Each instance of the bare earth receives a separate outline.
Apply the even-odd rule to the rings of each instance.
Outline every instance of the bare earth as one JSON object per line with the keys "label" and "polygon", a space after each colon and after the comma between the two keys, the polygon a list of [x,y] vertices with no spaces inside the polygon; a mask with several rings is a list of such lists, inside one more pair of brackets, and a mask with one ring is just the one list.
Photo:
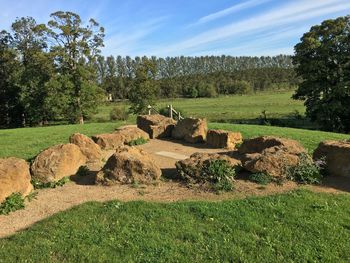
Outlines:
{"label": "bare earth", "polygon": [[[235,183],[235,190],[229,193],[217,194],[188,188],[175,180],[165,179],[154,185],[142,186],[119,185],[108,187],[93,185],[94,177],[95,172],[99,170],[103,164],[101,162],[90,167],[93,171],[90,176],[82,179],[72,178],[74,181],[55,189],[47,189],[39,190],[35,199],[27,203],[24,210],[19,210],[8,215],[0,215],[0,238],[8,236],[27,228],[33,224],[58,212],[66,210],[74,206],[90,201],[97,201],[101,202],[110,200],[131,201],[140,200],[158,202],[170,202],[186,200],[197,200],[216,201],[243,198],[249,196],[259,196],[285,192],[300,187],[291,181],[281,186],[273,184],[263,187],[243,179],[238,179]],[[191,145],[180,142],[163,140],[151,140],[150,142],[139,147],[152,154],[155,160],[162,169],[165,178],[173,178],[176,174],[175,163],[178,159],[182,159],[188,157],[195,152],[204,152],[211,153],[224,151],[221,149],[209,149],[204,145]],[[350,178],[337,178],[328,178],[323,186],[303,186],[305,188],[317,191],[336,193],[341,192],[350,193]],[[114,151],[110,151],[105,153],[105,161]]]}

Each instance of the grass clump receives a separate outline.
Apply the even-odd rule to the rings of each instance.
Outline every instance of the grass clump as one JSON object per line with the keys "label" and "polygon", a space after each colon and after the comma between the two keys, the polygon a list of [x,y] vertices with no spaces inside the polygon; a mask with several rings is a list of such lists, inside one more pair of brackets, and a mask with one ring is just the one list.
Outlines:
{"label": "grass clump", "polygon": [[17,210],[24,209],[25,205],[25,201],[21,194],[19,193],[13,193],[4,200],[5,201],[1,203],[0,208],[0,215],[5,215],[9,214],[9,213]]}
{"label": "grass clump", "polygon": [[315,163],[309,156],[305,154],[301,154],[299,157],[299,162],[297,166],[291,167],[287,167],[286,171],[287,173],[287,178],[302,184],[320,184],[323,178],[324,177],[323,172],[324,163],[322,162]]}
{"label": "grass clump", "polygon": [[207,163],[203,168],[202,172],[203,180],[204,180],[211,183],[213,189],[217,191],[230,191],[234,189],[233,183],[234,177],[235,179],[236,173],[235,168],[230,165],[226,160],[222,160],[218,159],[219,160],[213,160]]}
{"label": "grass clump", "polygon": [[55,182],[49,182],[45,183],[33,178],[31,181],[31,182],[34,187],[34,189],[54,188],[63,186],[64,185],[70,181],[69,177],[63,177],[63,178]]}
{"label": "grass clump", "polygon": [[112,108],[109,115],[110,115],[110,120],[113,121],[124,121],[128,120],[129,114],[127,108],[122,106],[116,106]]}
{"label": "grass clump", "polygon": [[149,140],[142,138],[144,137],[140,137],[136,139],[129,142],[128,143],[129,146],[134,146],[146,144],[148,141]]}
{"label": "grass clump", "polygon": [[265,173],[254,173],[249,176],[249,180],[255,183],[262,185],[267,185],[273,181],[273,180],[272,176]]}

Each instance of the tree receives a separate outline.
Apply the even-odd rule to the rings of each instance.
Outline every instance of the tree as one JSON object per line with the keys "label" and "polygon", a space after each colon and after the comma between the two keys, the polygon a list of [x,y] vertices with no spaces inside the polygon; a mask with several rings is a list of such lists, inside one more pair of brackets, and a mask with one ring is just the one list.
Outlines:
{"label": "tree", "polygon": [[129,99],[132,105],[130,110],[134,113],[144,113],[146,110],[148,105],[153,105],[159,93],[159,88],[155,81],[156,72],[157,72],[156,64],[151,60],[145,57],[143,57],[141,62],[137,66],[135,74],[135,79],[132,84],[129,96]]}
{"label": "tree", "polygon": [[59,11],[50,15],[52,19],[48,23],[48,35],[53,41],[51,48],[51,53],[53,54],[57,67],[58,74],[68,78],[57,78],[61,81],[63,80],[71,82],[67,85],[62,85],[68,87],[72,86],[71,96],[66,109],[67,118],[74,122],[78,120],[84,124],[84,118],[95,112],[99,103],[103,97],[103,91],[98,87],[97,78],[96,61],[100,53],[100,48],[103,47],[104,30],[95,20],[90,19],[87,26],[83,26],[80,16],[71,12],[65,12]]}
{"label": "tree", "polygon": [[296,66],[296,72],[303,79],[293,98],[298,99],[305,100],[306,110],[307,116],[321,125],[324,129],[329,130],[346,132],[350,132],[350,32],[350,15],[332,20],[326,20],[320,25],[313,26],[310,31],[304,34],[300,42],[295,47],[295,53],[294,62]]}

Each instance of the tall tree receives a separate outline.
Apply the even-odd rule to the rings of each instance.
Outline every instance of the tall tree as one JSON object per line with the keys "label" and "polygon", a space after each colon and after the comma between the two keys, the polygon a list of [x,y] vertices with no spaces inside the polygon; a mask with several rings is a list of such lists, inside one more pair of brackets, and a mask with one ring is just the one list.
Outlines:
{"label": "tall tree", "polygon": [[350,31],[350,15],[332,20],[325,20],[321,25],[313,26],[310,31],[304,34],[300,43],[295,46],[295,55],[294,60],[296,67],[296,71],[303,80],[293,97],[297,99],[305,100],[305,104],[307,109],[307,115],[313,120],[317,121],[323,128],[329,130],[350,132]]}
{"label": "tall tree", "polygon": [[84,26],[79,15],[72,12],[66,12],[60,11],[51,14],[51,19],[48,23],[48,35],[53,41],[51,47],[51,51],[55,59],[59,75],[67,77],[63,77],[56,78],[56,81],[69,81],[70,83],[61,83],[60,86],[73,87],[70,91],[67,111],[66,109],[67,118],[74,122],[78,120],[84,124],[84,118],[95,112],[100,101],[103,97],[103,91],[98,87],[97,79],[96,60],[101,52],[100,48],[103,47],[104,29],[95,20],[90,19],[88,25]]}

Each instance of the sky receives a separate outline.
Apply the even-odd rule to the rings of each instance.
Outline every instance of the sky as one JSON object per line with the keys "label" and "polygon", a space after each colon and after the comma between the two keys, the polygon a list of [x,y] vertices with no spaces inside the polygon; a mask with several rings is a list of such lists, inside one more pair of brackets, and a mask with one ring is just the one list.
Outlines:
{"label": "sky", "polygon": [[56,11],[71,11],[79,14],[85,22],[94,17],[105,29],[105,46],[102,51],[103,55],[140,56],[156,56],[160,57],[173,56],[229,55],[236,56],[256,56],[286,54],[293,54],[293,46],[299,42],[302,35],[309,30],[311,26],[319,24],[326,19],[330,19],[350,14],[350,0],[14,0],[0,0],[0,29],[9,30],[11,24],[17,17],[28,16],[35,18],[38,23],[46,23],[50,18],[50,14]]}

